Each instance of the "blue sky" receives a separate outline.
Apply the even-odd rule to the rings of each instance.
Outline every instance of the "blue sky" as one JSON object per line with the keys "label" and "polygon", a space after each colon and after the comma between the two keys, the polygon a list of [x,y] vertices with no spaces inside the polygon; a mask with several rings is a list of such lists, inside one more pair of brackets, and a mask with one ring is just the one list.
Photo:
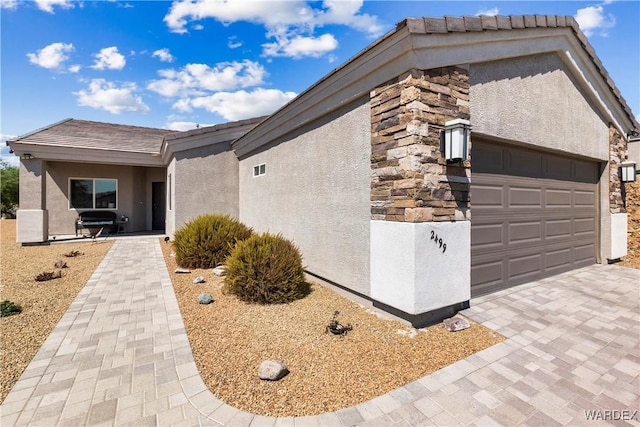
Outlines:
{"label": "blue sky", "polygon": [[[272,1],[218,0],[138,1],[0,0],[1,54],[0,97],[0,137],[4,140],[70,117],[88,120],[181,130],[269,114],[394,27],[396,23],[406,17],[493,14],[550,14],[574,16],[637,118],[640,114],[640,1],[508,1],[358,1],[330,0],[309,2],[302,0]],[[8,160],[6,147],[2,144],[1,157]]]}

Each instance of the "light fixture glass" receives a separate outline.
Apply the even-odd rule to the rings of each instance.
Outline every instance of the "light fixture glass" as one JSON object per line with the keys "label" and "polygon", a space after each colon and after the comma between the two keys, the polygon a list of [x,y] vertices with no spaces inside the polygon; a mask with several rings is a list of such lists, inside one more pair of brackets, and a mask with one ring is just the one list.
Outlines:
{"label": "light fixture glass", "polygon": [[449,121],[445,122],[443,141],[445,158],[449,162],[460,162],[466,160],[468,156],[468,140],[470,128],[470,124],[469,120],[459,119]]}
{"label": "light fixture glass", "polygon": [[620,165],[620,176],[622,182],[631,182],[635,181],[636,177],[636,163],[632,162],[625,162]]}

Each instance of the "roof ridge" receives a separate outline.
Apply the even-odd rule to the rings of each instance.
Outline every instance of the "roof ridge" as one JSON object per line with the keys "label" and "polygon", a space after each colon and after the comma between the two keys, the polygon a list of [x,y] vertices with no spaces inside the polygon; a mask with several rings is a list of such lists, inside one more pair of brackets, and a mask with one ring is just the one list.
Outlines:
{"label": "roof ridge", "polygon": [[[139,129],[144,129],[160,131],[164,131],[170,133],[179,132],[174,130],[162,128],[157,128],[145,126],[132,125],[116,123],[96,121],[92,120],[79,119],[75,119],[71,118],[73,119],[68,119],[68,121],[90,123],[106,125],[118,127],[134,128]],[[61,122],[57,124],[63,124]]]}

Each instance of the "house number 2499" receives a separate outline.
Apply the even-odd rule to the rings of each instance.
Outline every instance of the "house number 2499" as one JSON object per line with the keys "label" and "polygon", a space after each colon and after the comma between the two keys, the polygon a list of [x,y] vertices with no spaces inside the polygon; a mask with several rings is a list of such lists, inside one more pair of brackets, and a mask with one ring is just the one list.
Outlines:
{"label": "house number 2499", "polygon": [[431,238],[430,240],[434,242],[440,248],[441,248],[443,253],[445,252],[447,247],[446,243],[444,243],[442,238],[437,235],[432,229],[431,231]]}

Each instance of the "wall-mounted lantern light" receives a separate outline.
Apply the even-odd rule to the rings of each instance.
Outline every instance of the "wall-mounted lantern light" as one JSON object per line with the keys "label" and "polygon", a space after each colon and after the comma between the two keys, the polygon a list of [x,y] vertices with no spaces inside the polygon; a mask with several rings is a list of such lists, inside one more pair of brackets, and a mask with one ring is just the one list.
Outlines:
{"label": "wall-mounted lantern light", "polygon": [[468,156],[468,141],[470,129],[470,124],[469,120],[459,119],[449,121],[445,122],[445,126],[441,136],[441,145],[443,145],[445,158],[447,162],[460,162],[466,160]]}
{"label": "wall-mounted lantern light", "polygon": [[25,153],[20,156],[21,161],[22,160],[29,160],[34,159],[34,156],[32,154],[28,153]]}
{"label": "wall-mounted lantern light", "polygon": [[620,168],[620,176],[622,182],[631,182],[635,181],[636,177],[636,163],[632,162],[624,162],[626,163],[621,163]]}

